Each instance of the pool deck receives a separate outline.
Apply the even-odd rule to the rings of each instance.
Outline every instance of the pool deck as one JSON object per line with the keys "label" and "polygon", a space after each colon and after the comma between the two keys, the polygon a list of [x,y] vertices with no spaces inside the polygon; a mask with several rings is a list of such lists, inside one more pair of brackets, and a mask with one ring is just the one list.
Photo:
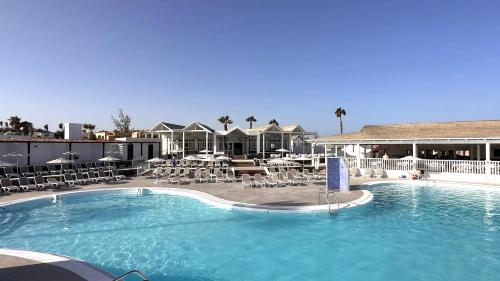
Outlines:
{"label": "pool deck", "polygon": [[[8,194],[0,194],[0,203],[37,197],[45,195],[58,194],[74,191],[136,187],[174,188],[189,191],[201,192],[225,200],[255,205],[283,207],[312,206],[317,205],[318,193],[325,190],[325,181],[309,182],[300,186],[291,186],[275,188],[242,188],[241,182],[231,183],[195,183],[192,179],[189,184],[181,184],[154,183],[154,179],[143,177],[133,177],[121,183],[111,184],[104,183],[87,185],[81,185],[74,187],[55,190],[51,189],[43,191],[15,192]],[[56,264],[37,261],[32,259],[4,254],[0,254],[0,280],[4,281],[43,280],[54,280],[77,281],[90,280]],[[339,203],[347,203],[361,198],[363,194],[361,184],[377,181],[377,179],[359,178],[351,178],[351,191],[338,193],[337,196]]]}
{"label": "pool deck", "polygon": [[[70,191],[75,191],[132,187],[140,187],[171,188],[191,190],[203,192],[221,199],[251,204],[277,206],[313,206],[317,204],[318,197],[318,193],[325,190],[325,181],[308,182],[299,186],[294,186],[262,188],[251,188],[247,187],[243,189],[241,182],[231,183],[195,183],[192,178],[190,184],[178,184],[154,183],[154,179],[143,177],[133,177],[121,183],[104,183],[85,185],[80,185],[73,187],[54,190],[50,189],[42,191],[18,192],[11,192],[7,194],[0,193],[0,203],[36,197],[46,195],[64,193]],[[377,181],[377,179],[369,178],[351,178],[351,192],[339,192],[337,196],[339,203],[346,203],[360,198],[363,194],[359,185],[369,182]]]}

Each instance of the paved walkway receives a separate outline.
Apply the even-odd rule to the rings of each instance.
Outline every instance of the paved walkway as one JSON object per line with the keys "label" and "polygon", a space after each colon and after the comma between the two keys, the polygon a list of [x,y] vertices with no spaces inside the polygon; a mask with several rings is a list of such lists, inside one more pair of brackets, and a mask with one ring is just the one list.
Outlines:
{"label": "paved walkway", "polygon": [[[0,193],[0,203],[15,200],[34,197],[43,195],[63,193],[68,191],[101,189],[106,188],[141,187],[170,187],[187,189],[200,191],[227,200],[253,204],[283,206],[309,206],[317,204],[318,197],[318,193],[325,190],[325,182],[310,182],[300,186],[290,186],[275,188],[251,188],[247,187],[243,189],[241,182],[233,183],[195,183],[192,179],[189,184],[178,184],[154,183],[154,179],[143,177],[133,177],[122,183],[80,185],[75,187],[60,189],[56,190],[50,189],[43,191],[17,192],[12,192],[8,194]],[[362,196],[362,192],[358,190],[360,184],[370,181],[374,181],[375,179],[352,178],[351,183],[352,192],[342,192],[337,195],[340,204],[358,199]]]}
{"label": "paved walkway", "polygon": [[42,263],[33,260],[17,257],[6,255],[0,255],[0,280],[5,281],[53,281],[57,280],[66,281],[85,281],[85,279],[74,273],[61,267],[47,263]]}

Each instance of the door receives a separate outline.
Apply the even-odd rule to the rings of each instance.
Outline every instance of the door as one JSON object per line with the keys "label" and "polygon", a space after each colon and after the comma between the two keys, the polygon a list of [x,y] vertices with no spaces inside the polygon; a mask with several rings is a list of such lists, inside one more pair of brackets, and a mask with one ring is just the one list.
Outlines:
{"label": "door", "polygon": [[235,143],[233,144],[234,146],[234,155],[242,155],[243,153],[243,144],[241,143]]}
{"label": "door", "polygon": [[148,159],[152,159],[154,157],[153,148],[153,144],[149,144],[148,147]]}
{"label": "door", "polygon": [[133,144],[128,144],[127,147],[127,160],[131,161],[132,160],[133,160],[134,153],[134,149]]}

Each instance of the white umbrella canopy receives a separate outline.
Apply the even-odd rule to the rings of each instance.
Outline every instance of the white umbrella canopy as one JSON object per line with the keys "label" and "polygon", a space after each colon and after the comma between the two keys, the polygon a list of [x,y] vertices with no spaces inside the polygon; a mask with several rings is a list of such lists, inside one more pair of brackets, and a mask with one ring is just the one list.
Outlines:
{"label": "white umbrella canopy", "polygon": [[281,148],[281,149],[274,150],[277,152],[289,152],[289,150]]}
{"label": "white umbrella canopy", "polygon": [[68,151],[61,154],[66,155],[72,156],[79,155],[81,154],[78,152],[72,151]]}
{"label": "white umbrella canopy", "polygon": [[311,161],[312,159],[312,158],[304,156],[299,156],[301,157],[295,158],[292,160],[299,161]]}
{"label": "white umbrella canopy", "polygon": [[0,167],[12,167],[17,165],[12,163],[1,161],[0,162]]}
{"label": "white umbrella canopy", "polygon": [[51,160],[45,163],[50,164],[70,164],[75,162],[72,160],[67,159],[63,158],[56,158],[58,159]]}
{"label": "white umbrella canopy", "polygon": [[121,161],[121,159],[115,157],[107,156],[106,157],[98,159],[98,161],[105,162],[114,162]]}
{"label": "white umbrella canopy", "polygon": [[221,156],[216,157],[217,160],[230,160],[232,159],[226,156],[223,155]]}
{"label": "white umbrella canopy", "polygon": [[193,155],[190,155],[183,158],[185,160],[198,160],[198,158],[197,157]]}
{"label": "white umbrella canopy", "polygon": [[418,160],[422,159],[417,157],[411,156],[407,156],[400,159],[407,160]]}
{"label": "white umbrella canopy", "polygon": [[205,149],[199,152],[202,153],[210,153],[213,152],[207,149]]}
{"label": "white umbrella canopy", "polygon": [[159,163],[164,162],[167,160],[157,157],[150,159],[145,162],[154,163]]}

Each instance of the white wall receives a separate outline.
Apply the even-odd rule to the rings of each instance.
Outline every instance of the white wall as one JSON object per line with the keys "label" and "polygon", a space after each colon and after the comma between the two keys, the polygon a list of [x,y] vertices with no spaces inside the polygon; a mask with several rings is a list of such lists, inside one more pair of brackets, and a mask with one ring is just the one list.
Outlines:
{"label": "white wall", "polygon": [[[9,142],[5,142],[0,144],[0,161],[3,161],[16,164],[18,158],[14,157],[4,157],[2,156],[13,152],[17,153],[21,153],[26,155],[28,150],[28,147],[26,143]],[[27,157],[20,157],[19,160],[19,165],[26,165],[27,161]]]}
{"label": "white wall", "polygon": [[42,143],[36,142],[38,143],[31,143],[31,149],[30,153],[31,157],[30,165],[45,165],[47,161],[62,157],[66,158],[68,157],[61,154],[68,151],[69,151],[69,143]]}
{"label": "white wall", "polygon": [[64,129],[65,139],[70,140],[79,140],[83,139],[82,126],[82,124],[72,123],[64,123]]}

